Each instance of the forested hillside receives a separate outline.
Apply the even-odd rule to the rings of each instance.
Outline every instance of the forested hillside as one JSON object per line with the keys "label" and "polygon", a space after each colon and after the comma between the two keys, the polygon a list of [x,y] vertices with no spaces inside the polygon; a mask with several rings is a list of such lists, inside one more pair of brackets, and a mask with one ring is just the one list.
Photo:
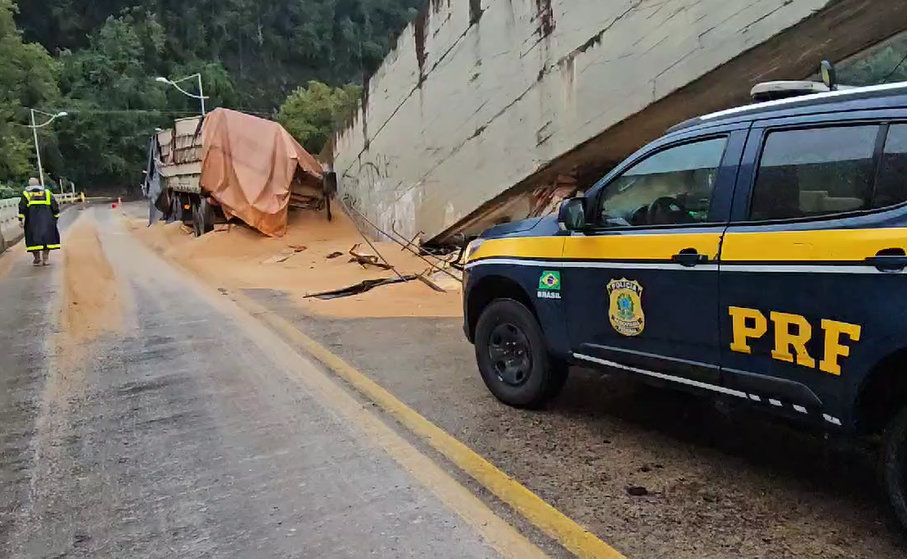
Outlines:
{"label": "forested hillside", "polygon": [[19,0],[0,0],[0,183],[15,183],[35,173],[26,106],[53,112],[65,109],[69,114],[41,132],[45,169],[55,178],[61,175],[76,181],[80,188],[129,186],[139,181],[145,142],[156,126],[167,126],[176,117],[198,113],[197,102],[154,80],[156,76],[180,77],[201,71],[210,107],[223,106],[280,118],[313,151],[324,141],[324,129],[358,92],[347,85],[360,83],[363,74],[372,72],[390,49],[401,29],[414,17],[422,0],[123,0]]}

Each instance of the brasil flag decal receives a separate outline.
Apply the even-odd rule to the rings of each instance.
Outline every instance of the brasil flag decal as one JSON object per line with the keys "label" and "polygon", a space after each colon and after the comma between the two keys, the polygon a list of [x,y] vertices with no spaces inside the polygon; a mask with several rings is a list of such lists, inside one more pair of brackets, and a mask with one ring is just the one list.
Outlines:
{"label": "brasil flag decal", "polygon": [[539,290],[552,291],[560,291],[561,283],[560,273],[555,271],[544,271],[541,276],[539,282]]}

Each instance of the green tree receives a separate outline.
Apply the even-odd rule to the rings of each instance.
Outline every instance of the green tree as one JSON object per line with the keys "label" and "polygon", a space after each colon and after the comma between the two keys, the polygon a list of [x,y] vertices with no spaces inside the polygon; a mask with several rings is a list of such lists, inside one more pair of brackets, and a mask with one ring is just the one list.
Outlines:
{"label": "green tree", "polygon": [[316,154],[321,151],[334,128],[349,114],[361,95],[361,87],[351,85],[341,88],[332,88],[325,84],[317,81],[310,81],[305,88],[300,87],[290,95],[281,107],[276,119],[310,152]]}
{"label": "green tree", "polygon": [[[335,121],[358,96],[358,92],[336,86],[357,82],[376,69],[407,22],[411,21],[425,0],[131,0],[20,0],[18,15],[12,0],[0,0],[0,72],[0,180],[25,176],[30,170],[31,144],[27,129],[10,123],[27,121],[26,107],[67,110],[72,115],[41,131],[46,167],[56,176],[63,174],[85,188],[138,184],[145,161],[145,146],[155,127],[171,126],[174,118],[198,114],[198,102],[153,79],[158,75],[175,79],[201,72],[210,109],[221,106],[272,116],[283,103],[282,118],[312,152],[319,151]],[[325,87],[302,95],[296,88],[315,80]],[[11,36],[17,53],[7,53]],[[185,89],[195,92],[196,84],[185,82]]]}
{"label": "green tree", "polygon": [[89,40],[89,46],[63,59],[61,90],[68,100],[70,117],[58,122],[61,156],[67,164],[66,174],[80,184],[112,187],[137,183],[140,177],[146,142],[155,127],[164,125],[169,121],[163,113],[168,107],[167,91],[155,83],[144,63],[148,48],[163,48],[161,43],[142,36],[143,26],[137,26],[129,16],[115,18],[111,16]]}
{"label": "green tree", "polygon": [[0,181],[18,182],[24,179],[33,169],[34,153],[31,141],[31,131],[25,126],[28,122],[28,107],[38,108],[47,107],[56,101],[59,96],[57,85],[57,69],[53,60],[40,45],[23,42],[21,34],[15,25],[14,18],[17,8],[10,0],[0,0],[0,147]]}
{"label": "green tree", "polygon": [[236,84],[237,108],[273,110],[299,85],[315,79],[334,86],[361,80],[363,74],[371,73],[394,45],[398,35],[426,0],[194,0],[190,2],[179,0],[33,0],[23,3],[20,23],[28,38],[40,42],[52,53],[77,52],[89,46],[91,39],[110,17],[131,17],[130,23],[137,27],[149,21],[159,25],[164,35],[163,50],[152,49],[144,59],[147,68],[170,74],[175,68],[200,63],[220,63]]}

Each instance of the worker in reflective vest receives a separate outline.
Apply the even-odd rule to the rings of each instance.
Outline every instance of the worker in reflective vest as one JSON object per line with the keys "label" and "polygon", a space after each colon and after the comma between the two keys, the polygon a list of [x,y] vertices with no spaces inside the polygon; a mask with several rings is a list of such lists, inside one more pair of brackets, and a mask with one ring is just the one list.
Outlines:
{"label": "worker in reflective vest", "polygon": [[19,216],[20,226],[24,228],[27,251],[33,254],[35,266],[48,265],[50,251],[60,249],[61,243],[57,222],[60,212],[58,203],[50,190],[43,187],[37,179],[32,178],[22,195],[19,205]]}

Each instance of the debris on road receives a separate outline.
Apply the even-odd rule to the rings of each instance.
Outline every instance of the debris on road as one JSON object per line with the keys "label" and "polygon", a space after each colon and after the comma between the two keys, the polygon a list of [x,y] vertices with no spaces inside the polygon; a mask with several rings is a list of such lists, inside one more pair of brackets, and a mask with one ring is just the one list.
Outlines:
{"label": "debris on road", "polygon": [[121,295],[119,281],[105,255],[95,225],[91,222],[80,219],[68,232],[66,250],[62,251],[63,261],[63,290],[64,298],[59,317],[59,329],[58,350],[63,361],[71,365],[81,360],[89,343],[107,334],[119,331],[123,326],[125,304]]}
{"label": "debris on road", "polygon": [[380,261],[377,255],[363,252],[360,250],[361,243],[355,245],[349,250],[349,254],[353,257],[349,262],[356,262],[364,268],[368,266],[372,266],[388,270],[394,269],[391,265],[385,263]]}
{"label": "debris on road", "polygon": [[455,271],[451,272],[452,270],[433,272],[425,277],[445,292],[459,292],[462,288],[462,275]]}
{"label": "debris on road", "polygon": [[293,251],[276,255],[269,258],[262,262],[264,264],[271,264],[284,263],[297,253]]}
{"label": "debris on road", "polygon": [[441,293],[446,293],[446,290],[441,287],[436,283],[427,277],[428,271],[427,271],[422,274],[417,275],[417,279],[435,291]]}
{"label": "debris on road", "polygon": [[[289,213],[289,226],[285,238],[268,238],[242,225],[234,225],[228,235],[206,235],[197,238],[181,230],[179,224],[157,224],[147,228],[146,209],[126,205],[130,229],[151,248],[215,284],[230,289],[266,289],[285,293],[291,302],[313,314],[342,317],[459,317],[462,313],[460,273],[445,261],[429,255],[431,271],[426,270],[426,259],[408,251],[396,250],[397,244],[389,242],[374,242],[374,248],[367,247],[351,219],[339,211],[330,222],[322,211],[294,210]],[[378,281],[420,275],[444,291],[439,291],[424,281],[398,281],[375,291],[367,290],[351,296],[330,299],[306,298],[308,294],[335,291],[369,280]],[[351,246],[354,253],[364,258],[365,265],[349,263]]]}
{"label": "debris on road", "polygon": [[366,280],[355,285],[335,290],[307,295],[304,297],[308,299],[313,298],[324,300],[330,300],[362,294],[377,287],[408,282],[416,279],[420,276],[415,275],[411,275],[400,278],[392,278],[377,280]]}

